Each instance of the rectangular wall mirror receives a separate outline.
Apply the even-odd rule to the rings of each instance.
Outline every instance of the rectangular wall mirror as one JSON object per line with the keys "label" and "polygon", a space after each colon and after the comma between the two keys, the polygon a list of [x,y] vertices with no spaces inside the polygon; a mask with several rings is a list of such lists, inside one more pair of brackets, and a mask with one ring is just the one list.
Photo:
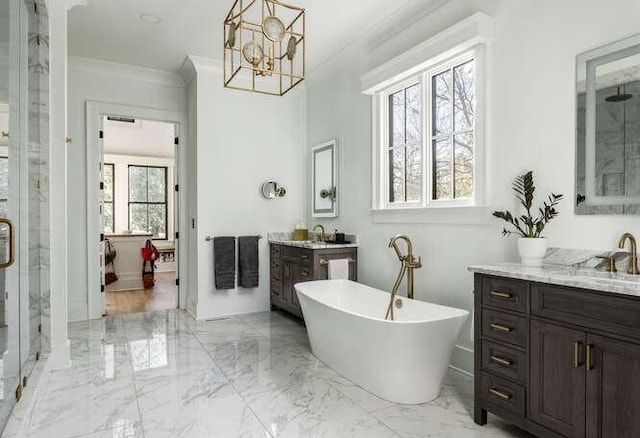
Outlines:
{"label": "rectangular wall mirror", "polygon": [[337,143],[335,139],[312,148],[312,182],[311,187],[312,213],[312,217],[317,218],[328,218],[337,217]]}
{"label": "rectangular wall mirror", "polygon": [[577,60],[577,129],[576,181],[576,214],[640,214],[640,34],[578,55]]}

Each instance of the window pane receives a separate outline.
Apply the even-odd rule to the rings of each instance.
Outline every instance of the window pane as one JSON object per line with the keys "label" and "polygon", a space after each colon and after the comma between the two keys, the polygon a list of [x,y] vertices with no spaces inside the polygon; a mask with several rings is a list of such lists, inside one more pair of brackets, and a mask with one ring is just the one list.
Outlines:
{"label": "window pane", "polygon": [[149,205],[149,230],[153,235],[153,237],[162,238],[166,238],[166,204],[155,204]]}
{"label": "window pane", "polygon": [[166,168],[156,168],[152,167],[148,169],[148,179],[149,177],[148,188],[149,192],[148,196],[149,202],[165,202],[166,198]]}
{"label": "window pane", "polygon": [[390,189],[389,200],[391,203],[396,202],[405,202],[405,152],[403,147],[398,148],[389,150],[389,191]]}
{"label": "window pane", "polygon": [[404,90],[402,90],[389,96],[389,119],[390,145],[403,144],[405,140],[405,134],[404,130],[405,126],[405,113]]}
{"label": "window pane", "polygon": [[129,202],[147,202],[147,167],[131,166],[129,168]]}
{"label": "window pane", "polygon": [[113,182],[114,182],[113,178],[114,174],[114,164],[103,164],[103,175],[104,189],[103,193],[105,202],[113,202],[114,194],[114,186]]}
{"label": "window pane", "polygon": [[439,200],[446,199],[451,199],[452,195],[452,179],[453,175],[452,162],[452,147],[450,138],[433,141],[433,199]]}
{"label": "window pane", "polygon": [[436,136],[452,132],[452,108],[451,71],[449,70],[433,77],[432,82],[433,104],[433,135]]}
{"label": "window pane", "polygon": [[470,129],[474,127],[475,121],[475,65],[472,60],[466,63],[454,68],[454,98],[455,129],[457,132]]}
{"label": "window pane", "polygon": [[472,133],[460,134],[455,136],[455,198],[471,198],[474,194],[474,137]]}
{"label": "window pane", "polygon": [[113,226],[114,222],[114,209],[113,203],[103,203],[103,228],[105,233],[114,233],[114,228]]}
{"label": "window pane", "polygon": [[129,208],[130,210],[130,215],[129,226],[132,231],[143,232],[148,232],[147,208],[147,204],[130,204]]}
{"label": "window pane", "polygon": [[421,84],[417,84],[406,89],[406,139],[407,143],[415,141],[420,139],[422,134],[421,100],[422,94],[422,89]]}
{"label": "window pane", "polygon": [[418,145],[419,146],[411,146],[406,148],[406,201],[420,201],[422,192],[422,147]]}

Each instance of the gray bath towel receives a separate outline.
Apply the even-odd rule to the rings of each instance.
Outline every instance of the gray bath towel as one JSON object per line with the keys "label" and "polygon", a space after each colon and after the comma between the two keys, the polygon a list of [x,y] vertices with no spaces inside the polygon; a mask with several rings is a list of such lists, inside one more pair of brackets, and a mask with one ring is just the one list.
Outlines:
{"label": "gray bath towel", "polygon": [[259,236],[244,236],[238,238],[239,255],[238,260],[238,286],[242,288],[257,288],[259,284],[259,267],[258,244]]}
{"label": "gray bath towel", "polygon": [[214,263],[215,285],[216,289],[222,289],[226,290],[235,288],[235,237],[214,237]]}

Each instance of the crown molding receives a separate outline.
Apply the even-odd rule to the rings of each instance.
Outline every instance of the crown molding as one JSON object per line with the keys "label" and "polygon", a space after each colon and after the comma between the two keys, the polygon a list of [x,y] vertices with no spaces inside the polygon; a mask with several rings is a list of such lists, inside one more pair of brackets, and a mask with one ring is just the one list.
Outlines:
{"label": "crown molding", "polygon": [[185,83],[177,73],[158,70],[142,67],[132,65],[115,63],[89,58],[73,56],[69,56],[68,60],[69,69],[96,74],[107,74],[125,79],[131,79],[170,87],[181,88],[185,88]]}

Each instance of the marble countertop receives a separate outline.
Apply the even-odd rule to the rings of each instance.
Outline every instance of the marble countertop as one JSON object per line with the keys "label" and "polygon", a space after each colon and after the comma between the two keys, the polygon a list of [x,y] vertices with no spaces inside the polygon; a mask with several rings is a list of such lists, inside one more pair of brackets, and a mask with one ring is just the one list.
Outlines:
{"label": "marble countertop", "polygon": [[270,240],[269,243],[275,243],[283,245],[303,248],[310,249],[328,249],[351,248],[357,248],[359,244],[355,243],[351,243],[339,244],[322,242],[310,241],[279,240]]}
{"label": "marble countertop", "polygon": [[495,264],[472,265],[467,268],[470,272],[537,282],[606,292],[625,295],[640,297],[640,275],[630,275],[621,270],[617,273],[604,272],[591,268],[585,268],[562,265],[544,265],[540,267],[529,267],[514,263],[501,263]]}

